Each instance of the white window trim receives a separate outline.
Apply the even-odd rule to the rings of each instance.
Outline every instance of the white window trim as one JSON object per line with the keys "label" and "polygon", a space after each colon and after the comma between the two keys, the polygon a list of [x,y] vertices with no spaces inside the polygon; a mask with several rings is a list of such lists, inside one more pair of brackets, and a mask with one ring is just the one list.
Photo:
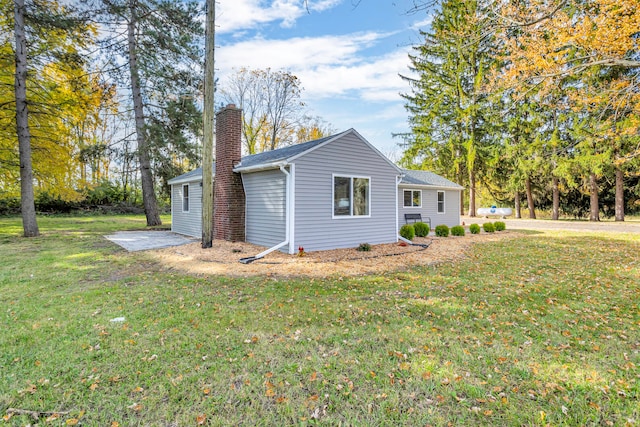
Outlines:
{"label": "white window trim", "polygon": [[[191,195],[190,186],[188,183],[182,185],[182,195],[181,199],[182,205],[182,212],[185,213],[189,213],[190,209]],[[185,194],[184,190],[186,186],[188,194],[188,195],[186,199],[188,204],[188,209],[184,211],[185,201]]]}
{"label": "white window trim", "polygon": [[[365,176],[345,174],[334,173],[332,174],[331,187],[331,209],[332,219],[351,219],[370,218],[371,216],[372,185],[372,180],[370,176]],[[350,193],[351,202],[350,207],[351,211],[351,215],[335,215],[334,203],[335,197],[335,177],[344,178],[351,178],[351,195]],[[368,179],[369,183],[368,200],[368,215],[353,215],[353,178]]]}
{"label": "white window trim", "polygon": [[[404,189],[403,192],[403,207],[406,208],[421,208],[422,206],[422,190],[416,190],[408,189]],[[420,194],[420,205],[416,206],[410,205],[412,206],[406,206],[404,203],[404,192],[411,192],[411,200],[413,203],[413,192],[419,192]]]}
{"label": "white window trim", "polygon": [[[446,192],[442,190],[438,190],[437,193],[436,206],[436,210],[437,214],[445,214],[446,212]],[[442,199],[442,212],[439,211],[439,195],[441,192],[443,196]]]}

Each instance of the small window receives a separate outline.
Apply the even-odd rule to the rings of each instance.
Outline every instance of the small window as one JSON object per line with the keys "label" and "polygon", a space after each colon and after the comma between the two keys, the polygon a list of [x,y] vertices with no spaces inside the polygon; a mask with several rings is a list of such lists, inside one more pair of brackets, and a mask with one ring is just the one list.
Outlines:
{"label": "small window", "polygon": [[421,207],[421,190],[404,190],[404,207]]}
{"label": "small window", "polygon": [[369,216],[370,208],[370,179],[365,177],[355,177],[333,176],[333,217]]}
{"label": "small window", "polygon": [[437,194],[437,213],[445,213],[445,192],[443,191],[438,191]]}
{"label": "small window", "polygon": [[189,212],[189,185],[185,184],[182,188],[183,203],[182,207],[183,212]]}

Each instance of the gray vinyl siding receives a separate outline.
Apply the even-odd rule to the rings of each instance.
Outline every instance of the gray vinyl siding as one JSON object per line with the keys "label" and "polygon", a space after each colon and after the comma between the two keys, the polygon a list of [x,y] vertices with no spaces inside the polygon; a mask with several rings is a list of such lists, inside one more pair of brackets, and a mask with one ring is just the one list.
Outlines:
{"label": "gray vinyl siding", "polygon": [[[377,152],[353,134],[347,134],[341,139],[328,144],[303,155],[295,161],[295,217],[294,248],[301,246],[307,251],[326,250],[330,249],[356,247],[361,243],[379,244],[397,242],[395,201],[397,188],[396,181],[399,172]],[[333,175],[340,176],[370,177],[370,217],[333,218]]]}
{"label": "gray vinyl siding", "polygon": [[[172,185],[172,225],[171,230],[178,233],[198,238],[202,238],[202,188],[199,180],[193,182],[177,184]],[[189,212],[183,212],[183,185],[189,184]]]}
{"label": "gray vinyl siding", "polygon": [[[242,174],[246,198],[246,241],[252,243],[268,247],[274,246],[284,241],[286,237],[285,227],[286,223],[286,177],[280,170],[269,170],[260,172]],[[280,250],[287,251],[289,247],[285,246]]]}
{"label": "gray vinyl siding", "polygon": [[[425,223],[427,218],[431,219],[431,228],[433,229],[438,225],[444,224],[450,227],[460,224],[460,208],[459,191],[455,190],[427,188],[421,188],[414,186],[400,186],[398,189],[398,229],[405,224],[404,213],[420,213]],[[422,190],[422,207],[404,207],[403,202],[404,190]],[[437,213],[437,191],[445,191],[445,213]]]}

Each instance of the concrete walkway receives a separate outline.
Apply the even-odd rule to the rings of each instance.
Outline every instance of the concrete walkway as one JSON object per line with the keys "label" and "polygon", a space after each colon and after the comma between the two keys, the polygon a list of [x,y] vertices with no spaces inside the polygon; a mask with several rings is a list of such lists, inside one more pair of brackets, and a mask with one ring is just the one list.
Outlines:
{"label": "concrete walkway", "polygon": [[124,231],[105,236],[105,238],[117,244],[130,252],[164,248],[174,246],[178,246],[199,241],[197,239],[168,231]]}

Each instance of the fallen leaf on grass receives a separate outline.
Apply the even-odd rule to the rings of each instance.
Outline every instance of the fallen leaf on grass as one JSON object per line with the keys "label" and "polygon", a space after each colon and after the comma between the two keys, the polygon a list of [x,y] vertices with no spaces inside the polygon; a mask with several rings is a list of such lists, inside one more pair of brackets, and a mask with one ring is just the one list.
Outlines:
{"label": "fallen leaf on grass", "polygon": [[197,425],[204,425],[206,421],[206,414],[201,414],[196,417],[196,421]]}
{"label": "fallen leaf on grass", "polygon": [[131,409],[137,412],[141,411],[142,407],[142,405],[140,404],[134,403],[126,408]]}
{"label": "fallen leaf on grass", "polygon": [[65,422],[67,426],[73,426],[78,424],[79,420],[75,418],[71,418],[73,419],[69,419]]}

